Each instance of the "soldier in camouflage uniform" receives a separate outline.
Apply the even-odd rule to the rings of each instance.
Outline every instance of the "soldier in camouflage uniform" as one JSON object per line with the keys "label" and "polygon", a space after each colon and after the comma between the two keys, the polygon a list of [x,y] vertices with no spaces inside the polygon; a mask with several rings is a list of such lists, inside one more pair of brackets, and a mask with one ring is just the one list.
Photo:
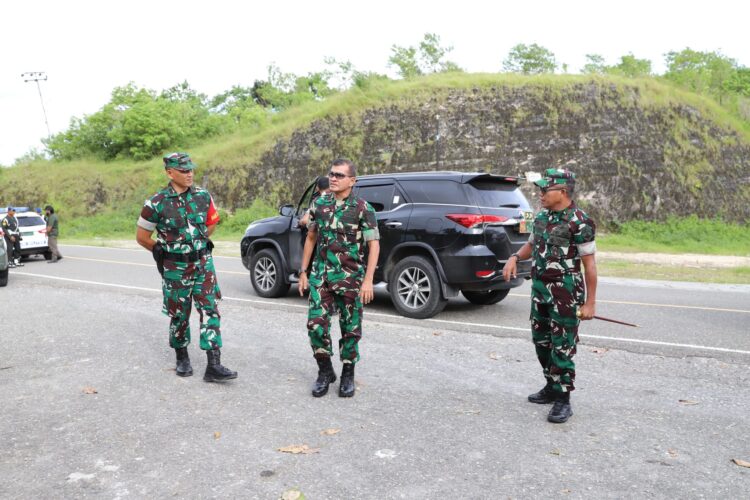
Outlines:
{"label": "soldier in camouflage uniform", "polygon": [[574,390],[575,370],[574,358],[578,336],[579,319],[588,320],[594,318],[597,278],[595,255],[595,223],[572,200],[575,183],[575,173],[562,169],[546,169],[544,177],[534,183],[541,189],[542,210],[537,214],[529,241],[515,254],[510,257],[503,271],[505,280],[515,278],[517,261],[532,258],[532,298],[531,311],[532,337],[547,383],[543,389],[528,397],[529,401],[541,404],[554,403],[547,420],[556,423],[566,422],[573,413],[570,401],[570,392]]}
{"label": "soldier in camouflage uniform", "polygon": [[[220,349],[222,345],[220,330],[220,315],[216,304],[221,295],[217,281],[211,251],[213,245],[209,238],[219,221],[219,216],[210,194],[205,190],[193,185],[193,173],[195,166],[187,153],[170,153],[163,158],[166,174],[171,181],[166,187],[146,201],[138,221],[137,242],[152,253],[162,276],[163,301],[163,312],[171,318],[169,330],[169,344],[176,352],[176,374],[184,377],[193,375],[187,348],[191,339],[189,322],[193,299],[200,316],[200,349],[207,351],[208,363],[204,377],[208,383],[237,378],[237,373],[226,368],[220,363]],[[157,241],[151,237],[154,229],[157,233]]]}
{"label": "soldier in camouflage uniform", "polygon": [[[352,397],[355,391],[354,367],[359,358],[358,342],[361,337],[362,307],[373,299],[373,277],[379,254],[379,234],[374,210],[367,202],[352,195],[356,173],[354,165],[348,160],[335,160],[328,175],[330,182],[330,192],[318,198],[312,210],[300,269],[299,291],[302,296],[309,283],[310,289],[308,324],[308,332],[314,356],[319,368],[318,377],[312,389],[312,396],[321,397],[327,393],[329,385],[337,379],[330,359],[333,353],[330,331],[331,314],[335,303],[340,313],[339,322],[342,336],[339,342],[339,354],[343,365],[339,390],[339,397]],[[309,279],[306,272],[317,243],[317,248]],[[363,266],[365,242],[368,248],[367,266]]]}

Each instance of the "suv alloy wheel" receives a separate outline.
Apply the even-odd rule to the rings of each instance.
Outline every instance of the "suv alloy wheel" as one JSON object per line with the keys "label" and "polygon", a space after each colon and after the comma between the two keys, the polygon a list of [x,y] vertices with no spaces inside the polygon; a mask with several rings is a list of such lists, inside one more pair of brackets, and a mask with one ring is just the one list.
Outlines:
{"label": "suv alloy wheel", "polygon": [[417,319],[422,319],[431,317],[443,310],[448,301],[442,297],[440,279],[434,265],[426,258],[417,255],[404,258],[395,265],[391,274],[389,289],[392,300],[399,313],[404,316]]}
{"label": "suv alloy wheel", "polygon": [[287,293],[291,285],[286,283],[282,275],[283,269],[280,259],[276,251],[266,248],[253,255],[250,266],[251,280],[253,287],[258,295],[265,298],[273,298],[281,296]]}

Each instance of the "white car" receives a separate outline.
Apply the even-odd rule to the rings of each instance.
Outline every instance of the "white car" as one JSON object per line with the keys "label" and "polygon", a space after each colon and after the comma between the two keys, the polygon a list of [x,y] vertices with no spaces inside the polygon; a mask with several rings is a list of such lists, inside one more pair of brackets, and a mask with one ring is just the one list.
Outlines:
{"label": "white car", "polygon": [[[41,254],[48,260],[52,257],[49,250],[46,232],[46,223],[42,217],[37,213],[32,211],[27,212],[17,212],[15,216],[17,217],[21,239],[20,244],[22,256]],[[0,218],[4,218],[8,214],[3,214]]]}

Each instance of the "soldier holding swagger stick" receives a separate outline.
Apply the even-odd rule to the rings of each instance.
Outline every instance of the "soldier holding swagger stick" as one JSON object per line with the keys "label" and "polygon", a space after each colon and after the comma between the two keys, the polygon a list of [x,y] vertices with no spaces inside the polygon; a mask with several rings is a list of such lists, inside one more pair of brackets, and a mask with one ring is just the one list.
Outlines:
{"label": "soldier holding swagger stick", "polygon": [[[219,221],[219,216],[209,192],[193,185],[194,165],[187,153],[170,153],[163,158],[165,172],[170,181],[166,187],[146,201],[139,218],[136,238],[138,243],[152,253],[162,278],[163,298],[163,312],[171,318],[169,330],[169,343],[176,353],[176,375],[183,377],[191,376],[193,372],[187,349],[191,339],[189,322],[193,299],[200,316],[200,348],[207,353],[208,362],[204,377],[206,382],[217,382],[236,378],[238,373],[225,368],[220,361],[220,349],[222,345],[220,330],[220,316],[216,301],[221,298],[211,252],[213,245],[209,238]],[[151,239],[155,229],[159,239]]]}
{"label": "soldier holding swagger stick", "polygon": [[[299,273],[299,291],[301,296],[310,284],[310,296],[307,328],[311,346],[320,371],[311,393],[316,398],[326,394],[330,384],[337,379],[330,359],[333,353],[330,331],[331,313],[335,303],[341,313],[339,321],[342,337],[339,342],[339,353],[343,365],[339,390],[339,397],[352,397],[355,391],[354,367],[359,359],[358,342],[362,334],[361,329],[363,306],[374,298],[373,279],[379,255],[379,233],[374,209],[365,201],[350,194],[356,181],[355,165],[347,159],[334,160],[328,175],[330,182],[330,192],[319,197],[312,210]],[[317,247],[309,280],[306,272],[317,242]],[[368,247],[367,265],[364,266],[364,244]]]}
{"label": "soldier holding swagger stick", "polygon": [[515,277],[518,260],[533,259],[532,270],[531,315],[532,337],[547,383],[540,391],[527,397],[530,402],[541,404],[554,403],[547,420],[554,423],[565,423],[573,413],[570,401],[570,392],[574,390],[575,370],[574,357],[578,340],[579,319],[591,320],[595,313],[597,277],[595,254],[595,222],[572,201],[575,184],[575,173],[562,169],[546,169],[544,178],[534,182],[540,189],[542,210],[537,214],[529,241],[510,257],[503,270],[505,281]]}

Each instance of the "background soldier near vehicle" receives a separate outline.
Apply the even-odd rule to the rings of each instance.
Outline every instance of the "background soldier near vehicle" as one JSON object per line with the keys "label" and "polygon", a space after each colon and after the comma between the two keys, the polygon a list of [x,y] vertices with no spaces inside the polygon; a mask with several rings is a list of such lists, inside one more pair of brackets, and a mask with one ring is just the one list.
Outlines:
{"label": "background soldier near vehicle", "polygon": [[[379,236],[374,209],[365,201],[350,194],[356,181],[356,171],[352,162],[344,159],[334,160],[328,175],[330,182],[329,193],[318,197],[312,211],[299,272],[299,291],[301,296],[310,284],[310,295],[307,327],[312,349],[319,368],[318,377],[311,392],[314,397],[321,397],[327,393],[329,385],[337,379],[330,359],[333,353],[330,331],[331,314],[335,303],[339,311],[341,334],[339,345],[340,358],[343,364],[339,392],[340,397],[352,397],[355,391],[354,367],[359,359],[358,342],[362,335],[361,328],[363,306],[373,299],[373,277],[379,254]],[[317,247],[309,280],[306,272],[317,243]],[[367,264],[364,268],[364,245],[366,241],[368,249]]]}
{"label": "background soldier near vehicle", "polygon": [[[537,355],[547,382],[544,388],[528,397],[529,401],[540,404],[554,403],[547,420],[556,423],[566,422],[573,413],[570,401],[570,392],[574,390],[575,370],[574,357],[578,340],[579,319],[588,320],[594,318],[597,278],[595,255],[595,222],[572,201],[575,184],[575,174],[565,169],[546,169],[544,178],[534,182],[541,190],[542,210],[537,214],[529,241],[515,254],[510,257],[503,270],[505,281],[515,277],[518,260],[533,258],[532,269],[531,315],[532,335]],[[582,278],[581,267],[582,263],[584,271]]]}
{"label": "background soldier near vehicle", "polygon": [[[209,192],[193,185],[194,164],[187,153],[170,153],[163,158],[165,170],[170,182],[165,188],[146,201],[138,221],[137,242],[152,253],[163,278],[163,312],[171,317],[169,332],[169,345],[175,349],[177,361],[176,372],[178,376],[189,376],[193,374],[187,350],[190,340],[190,330],[189,321],[193,299],[200,316],[200,348],[207,352],[208,362],[204,377],[206,382],[216,382],[236,378],[238,373],[225,368],[220,361],[220,349],[222,345],[220,330],[220,316],[216,301],[221,298],[211,252],[213,245],[209,238],[219,221],[219,216]],[[157,231],[157,241],[151,238],[153,230]]]}
{"label": "background soldier near vehicle", "polygon": [[2,227],[6,241],[9,255],[9,267],[21,267],[25,265],[21,261],[21,249],[20,245],[21,237],[17,218],[15,216],[15,208],[10,206],[7,209],[7,215],[2,221]]}
{"label": "background soldier near vehicle", "polygon": [[48,245],[51,256],[51,258],[47,263],[56,263],[58,260],[63,258],[59,251],[57,242],[59,231],[59,224],[58,217],[51,205],[47,205],[45,208],[46,220],[46,232],[48,240]]}

